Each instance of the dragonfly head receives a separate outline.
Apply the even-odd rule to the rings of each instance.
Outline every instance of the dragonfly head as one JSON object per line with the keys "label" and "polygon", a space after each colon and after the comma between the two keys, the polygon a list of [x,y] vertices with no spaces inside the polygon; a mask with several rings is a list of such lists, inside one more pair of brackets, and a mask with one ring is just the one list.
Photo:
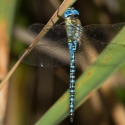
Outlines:
{"label": "dragonfly head", "polygon": [[71,17],[75,17],[79,15],[79,12],[75,9],[72,7],[68,8],[64,13],[64,18]]}

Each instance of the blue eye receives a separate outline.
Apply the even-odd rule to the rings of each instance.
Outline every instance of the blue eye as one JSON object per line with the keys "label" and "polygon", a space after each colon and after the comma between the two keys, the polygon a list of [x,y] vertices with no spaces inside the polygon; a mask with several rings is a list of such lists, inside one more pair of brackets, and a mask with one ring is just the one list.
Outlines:
{"label": "blue eye", "polygon": [[73,8],[68,8],[64,13],[64,17],[67,18],[69,16],[75,15],[79,15],[79,12]]}

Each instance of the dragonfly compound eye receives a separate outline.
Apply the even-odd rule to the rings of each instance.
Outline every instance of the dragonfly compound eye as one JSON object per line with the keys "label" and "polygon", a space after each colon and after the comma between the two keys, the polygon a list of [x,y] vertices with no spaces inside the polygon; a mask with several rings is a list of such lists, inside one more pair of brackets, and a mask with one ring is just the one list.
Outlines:
{"label": "dragonfly compound eye", "polygon": [[72,7],[73,8],[68,8],[64,13],[64,18],[66,18],[72,16],[78,16],[79,14],[79,12],[75,9]]}

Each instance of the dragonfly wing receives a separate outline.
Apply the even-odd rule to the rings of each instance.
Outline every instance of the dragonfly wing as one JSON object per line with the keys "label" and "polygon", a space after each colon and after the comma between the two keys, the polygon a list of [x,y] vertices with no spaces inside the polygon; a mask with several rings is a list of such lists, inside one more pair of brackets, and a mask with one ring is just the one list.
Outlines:
{"label": "dragonfly wing", "polygon": [[[89,64],[91,64],[97,66],[111,66],[116,65],[120,63],[117,59],[116,56],[119,57],[122,55],[121,52],[125,54],[125,45],[121,44],[113,43],[108,44],[103,42],[92,39],[92,40],[90,38],[89,41],[87,41],[87,39],[83,40],[80,41],[82,41],[80,46],[77,52],[76,51],[77,56],[85,62]],[[93,45],[89,43],[90,40],[92,41],[90,42],[94,42],[94,44]],[[86,43],[88,42],[88,44]],[[99,59],[98,57],[99,55]]]}
{"label": "dragonfly wing", "polygon": [[[46,39],[55,41],[57,44],[57,42],[60,43],[60,40],[66,38],[67,38],[67,36],[66,29],[64,25],[58,24],[60,25],[56,25],[51,28],[50,27],[49,25],[45,30],[49,30],[46,35],[42,38],[41,38],[40,42],[44,42],[43,38],[44,39]],[[34,24],[30,26],[29,26],[28,30],[29,34],[35,38],[36,38],[36,37],[44,27],[46,25],[42,24]]]}
{"label": "dragonfly wing", "polygon": [[81,58],[86,62],[90,64],[94,62],[97,58],[100,53],[102,54],[99,56],[106,58],[106,57],[110,59],[109,61],[102,62],[101,60],[97,60],[93,65],[102,66],[107,66],[114,65],[118,64],[114,55],[120,55],[121,52],[125,52],[125,46],[121,44],[111,43],[110,42],[119,32],[125,25],[125,23],[121,23],[117,24],[113,24],[103,25],[96,24],[90,25],[83,27],[82,32],[83,32],[80,38],[81,40],[80,45],[78,50],[77,55]]}
{"label": "dragonfly wing", "polygon": [[[64,25],[56,25],[51,28],[48,26],[49,27],[44,30],[49,30],[46,35],[42,38],[41,39],[37,44],[31,51],[24,59],[23,62],[31,65],[45,67],[50,67],[48,68],[54,67],[61,66],[65,65],[69,63],[69,54],[67,42],[67,36],[66,32],[65,27]],[[32,24],[28,29],[29,34],[35,38],[36,38],[37,34],[38,35],[45,25],[41,24]],[[22,55],[24,51],[20,54],[20,56]]]}
{"label": "dragonfly wing", "polygon": [[[50,68],[55,67],[62,66],[68,64],[69,64],[69,52],[67,43],[64,41],[67,41],[67,38],[60,40],[60,44],[54,43],[52,44],[48,43],[44,44],[46,43],[41,43],[41,42],[33,48],[29,54],[24,58],[22,62],[26,63],[27,64],[37,66]],[[24,51],[19,55],[21,56],[24,52]]]}
{"label": "dragonfly wing", "polygon": [[98,24],[94,24],[86,26],[83,27],[83,37],[91,38],[91,42],[93,42],[92,39],[103,42],[106,43],[104,42],[108,43],[114,38],[125,25],[125,21],[124,23],[112,24],[104,24],[106,25]]}

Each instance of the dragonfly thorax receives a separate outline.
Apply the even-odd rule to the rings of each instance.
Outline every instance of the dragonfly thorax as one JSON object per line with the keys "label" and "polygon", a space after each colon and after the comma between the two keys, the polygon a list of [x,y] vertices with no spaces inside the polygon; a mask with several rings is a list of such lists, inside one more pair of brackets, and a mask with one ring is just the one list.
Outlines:
{"label": "dragonfly thorax", "polygon": [[69,18],[71,17],[67,17],[65,20],[67,34],[68,38],[68,42],[72,42],[73,40],[77,40],[77,42],[80,42],[80,40],[82,33],[82,28],[80,20],[78,18],[72,19]]}

